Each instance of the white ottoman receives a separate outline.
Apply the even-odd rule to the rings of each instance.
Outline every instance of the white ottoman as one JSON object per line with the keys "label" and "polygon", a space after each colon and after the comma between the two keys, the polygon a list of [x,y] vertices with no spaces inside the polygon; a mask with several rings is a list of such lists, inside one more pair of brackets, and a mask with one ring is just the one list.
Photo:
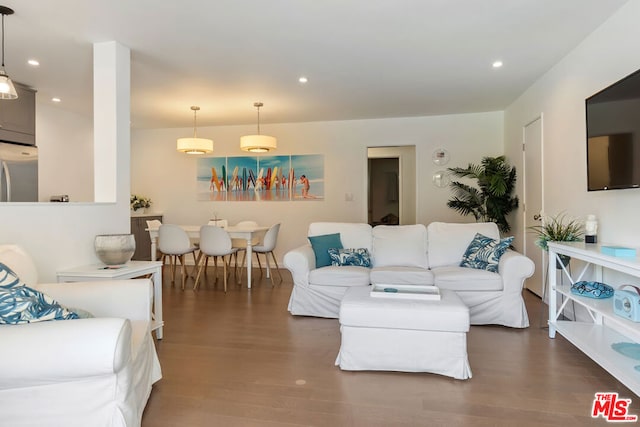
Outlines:
{"label": "white ottoman", "polygon": [[340,350],[335,363],[343,370],[374,370],[436,373],[459,379],[466,379],[472,376],[467,354],[466,335],[469,329],[469,310],[454,291],[441,290],[441,300],[374,298],[369,295],[371,287],[353,287],[348,290],[341,302],[339,318],[342,338]]}

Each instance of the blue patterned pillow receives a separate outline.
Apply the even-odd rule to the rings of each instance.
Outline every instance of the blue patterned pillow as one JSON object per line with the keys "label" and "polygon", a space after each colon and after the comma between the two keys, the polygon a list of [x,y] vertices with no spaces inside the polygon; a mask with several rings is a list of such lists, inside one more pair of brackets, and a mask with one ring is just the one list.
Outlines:
{"label": "blue patterned pillow", "polygon": [[62,306],[50,297],[38,291],[24,285],[10,268],[0,262],[0,324],[15,324],[32,323],[41,321],[79,319],[78,315]]}
{"label": "blue patterned pillow", "polygon": [[354,266],[371,267],[370,253],[366,248],[346,249],[330,248],[328,250],[331,261],[331,265],[336,266]]}
{"label": "blue patterned pillow", "polygon": [[464,255],[460,264],[461,267],[466,267],[485,270],[497,273],[498,269],[499,260],[509,247],[514,238],[510,237],[499,240],[495,240],[476,232],[475,237],[469,245]]}
{"label": "blue patterned pillow", "polygon": [[0,262],[0,290],[12,288],[16,286],[22,286],[22,284],[15,273],[7,266]]}

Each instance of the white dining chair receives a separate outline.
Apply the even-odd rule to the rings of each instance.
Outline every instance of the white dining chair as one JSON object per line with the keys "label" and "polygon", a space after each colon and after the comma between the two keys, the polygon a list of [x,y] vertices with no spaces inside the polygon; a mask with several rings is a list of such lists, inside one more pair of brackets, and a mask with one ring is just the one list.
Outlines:
{"label": "white dining chair", "polygon": [[172,278],[171,283],[175,283],[175,272],[177,261],[181,262],[182,290],[185,286],[186,274],[185,255],[192,252],[194,259],[194,268],[198,264],[198,260],[196,256],[197,247],[192,244],[187,233],[180,226],[172,224],[163,224],[159,227],[158,236],[158,247],[163,254],[169,257],[170,263],[170,273]]}
{"label": "white dining chair", "polygon": [[[197,290],[202,272],[206,265],[209,257],[213,257],[217,268],[217,257],[221,257],[223,262],[223,271],[224,291],[227,292],[228,270],[229,262],[226,257],[233,255],[237,255],[238,249],[232,247],[231,239],[229,235],[223,228],[212,225],[205,225],[200,228],[200,247],[201,257],[197,274],[193,290]],[[236,277],[238,277],[236,269]]]}
{"label": "white dining chair", "polygon": [[252,251],[256,256],[261,273],[262,275],[262,268],[259,255],[264,253],[265,257],[267,270],[267,276],[271,278],[273,284],[271,269],[269,263],[269,255],[270,253],[281,281],[283,280],[277,262],[274,252],[273,252],[277,243],[277,239],[280,227],[280,223],[271,226],[264,236],[262,244],[253,246]]}

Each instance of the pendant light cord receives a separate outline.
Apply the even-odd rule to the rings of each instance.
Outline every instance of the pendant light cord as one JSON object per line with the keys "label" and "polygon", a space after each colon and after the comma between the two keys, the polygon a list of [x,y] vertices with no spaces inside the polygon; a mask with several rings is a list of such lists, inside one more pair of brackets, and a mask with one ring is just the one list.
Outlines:
{"label": "pendant light cord", "polygon": [[5,31],[4,22],[5,14],[2,14],[2,64],[1,64],[4,71],[5,63],[5,43],[4,39],[5,39],[4,35]]}
{"label": "pendant light cord", "polygon": [[196,129],[196,117],[197,111],[198,110],[194,109],[194,138],[197,138]]}
{"label": "pendant light cord", "polygon": [[257,134],[260,135],[260,106],[257,106]]}

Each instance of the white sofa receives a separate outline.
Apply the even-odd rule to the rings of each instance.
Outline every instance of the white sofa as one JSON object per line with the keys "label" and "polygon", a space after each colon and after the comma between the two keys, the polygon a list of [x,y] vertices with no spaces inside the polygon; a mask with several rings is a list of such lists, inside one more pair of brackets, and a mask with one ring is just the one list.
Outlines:
{"label": "white sofa", "polygon": [[401,226],[377,226],[373,228],[365,223],[310,223],[307,236],[314,236],[339,233],[344,248],[368,248],[372,257],[372,268],[353,266],[331,266],[316,268],[314,252],[309,243],[285,253],[284,264],[292,274],[294,284],[288,308],[293,315],[299,315],[338,318],[340,303],[347,289],[354,286],[367,286],[371,284],[428,284],[455,291],[469,308],[471,324],[495,324],[519,328],[529,327],[529,321],[522,295],[524,280],[533,274],[534,264],[530,259],[512,250],[508,250],[500,259],[498,273],[459,266],[466,249],[477,233],[496,239],[500,238],[496,223],[467,223],[463,224],[435,222],[426,227],[422,224]]}
{"label": "white sofa", "polygon": [[85,310],[93,314],[95,318],[53,321],[16,325],[0,325],[0,425],[15,426],[140,426],[143,411],[151,392],[152,384],[161,379],[161,370],[150,328],[151,321],[152,283],[147,279],[92,282],[37,284],[37,272],[29,256],[19,247],[12,245],[0,245],[0,262],[8,266],[29,286],[50,296],[66,307]]}

